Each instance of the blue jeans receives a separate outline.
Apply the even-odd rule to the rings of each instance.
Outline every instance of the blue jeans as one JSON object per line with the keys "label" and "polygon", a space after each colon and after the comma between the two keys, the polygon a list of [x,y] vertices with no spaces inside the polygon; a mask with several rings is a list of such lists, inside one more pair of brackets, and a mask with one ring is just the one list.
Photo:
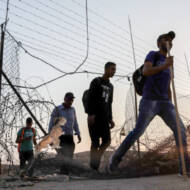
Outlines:
{"label": "blue jeans", "polygon": [[[139,114],[137,122],[135,128],[128,135],[116,151],[112,157],[112,161],[111,164],[113,164],[112,168],[116,168],[119,163],[124,155],[130,148],[138,138],[142,135],[153,118],[157,115],[161,117],[169,128],[173,131],[177,147],[179,147],[178,135],[177,128],[176,117],[176,113],[174,105],[168,100],[153,100],[143,99],[142,97],[139,107]],[[190,171],[190,160],[187,154],[187,153],[186,130],[183,123],[181,119],[180,120],[180,126],[182,138],[182,141],[184,149],[184,154],[186,163],[187,171]],[[181,158],[179,157],[180,168],[180,172],[182,173],[182,169]]]}

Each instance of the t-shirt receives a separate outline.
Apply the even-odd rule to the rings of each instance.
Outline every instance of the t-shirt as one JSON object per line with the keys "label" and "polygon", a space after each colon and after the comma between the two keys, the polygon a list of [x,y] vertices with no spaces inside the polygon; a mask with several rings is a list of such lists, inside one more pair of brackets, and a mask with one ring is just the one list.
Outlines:
{"label": "t-shirt", "polygon": [[[168,94],[168,90],[170,83],[170,69],[168,68],[156,74],[151,76],[147,76],[146,79],[143,89],[143,98],[147,99],[156,100],[167,100],[169,99]],[[155,67],[166,63],[165,62],[166,57],[160,54],[159,53],[159,52],[152,51],[150,52],[149,52],[145,59],[145,62],[150,61],[148,62],[152,62],[152,65],[153,63]],[[154,62],[155,54],[159,54],[159,60],[158,58],[155,64]]]}
{"label": "t-shirt", "polygon": [[90,85],[89,92],[88,107],[89,105],[89,115],[95,115],[103,120],[103,119],[108,120],[112,120],[112,110],[113,92],[113,86],[110,82],[109,80],[105,80],[101,77],[96,77],[98,78],[93,79]]}
{"label": "t-shirt", "polygon": [[[33,136],[36,136],[36,131],[34,128],[35,133],[34,131],[34,134],[32,128],[24,128],[24,138],[28,137],[32,137],[31,138],[30,140],[23,140],[21,143],[20,151],[28,151],[33,150]],[[17,136],[18,134],[18,137],[19,139],[22,133],[23,128],[19,130]]]}

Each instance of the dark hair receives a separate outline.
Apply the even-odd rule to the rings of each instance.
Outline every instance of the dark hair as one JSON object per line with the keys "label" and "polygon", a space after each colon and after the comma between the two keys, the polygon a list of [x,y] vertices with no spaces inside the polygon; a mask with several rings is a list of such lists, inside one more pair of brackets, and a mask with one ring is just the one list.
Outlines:
{"label": "dark hair", "polygon": [[116,66],[116,64],[112,62],[107,62],[104,67],[105,69],[105,70],[111,67],[112,66]]}
{"label": "dark hair", "polygon": [[158,43],[164,38],[169,37],[173,40],[175,37],[175,32],[171,31],[165,34],[160,35],[157,40],[157,44]]}
{"label": "dark hair", "polygon": [[66,93],[64,98],[68,98],[73,99],[75,98],[74,94],[72,92],[68,92]]}
{"label": "dark hair", "polygon": [[26,124],[32,124],[33,121],[31,117],[28,117],[26,120]]}

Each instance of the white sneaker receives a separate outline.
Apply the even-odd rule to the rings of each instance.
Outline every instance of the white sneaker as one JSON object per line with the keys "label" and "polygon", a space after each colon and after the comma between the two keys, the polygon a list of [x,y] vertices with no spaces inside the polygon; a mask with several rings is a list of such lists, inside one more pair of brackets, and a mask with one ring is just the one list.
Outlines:
{"label": "white sneaker", "polygon": [[107,164],[106,170],[109,174],[113,174],[117,168],[120,161],[116,160],[113,161],[113,154],[109,159],[108,166]]}
{"label": "white sneaker", "polygon": [[[183,177],[183,174],[182,173],[178,173],[178,177]],[[187,177],[190,177],[190,172],[187,172]]]}

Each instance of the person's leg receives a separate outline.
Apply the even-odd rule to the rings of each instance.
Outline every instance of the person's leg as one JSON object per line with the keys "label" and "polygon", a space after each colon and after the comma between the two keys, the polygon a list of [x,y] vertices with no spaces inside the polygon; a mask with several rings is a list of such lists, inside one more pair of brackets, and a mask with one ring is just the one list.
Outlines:
{"label": "person's leg", "polygon": [[67,135],[61,135],[59,138],[60,142],[59,146],[60,144],[60,149],[58,153],[58,154],[63,155],[67,154],[66,150],[65,152],[65,147],[67,143],[66,136]]}
{"label": "person's leg", "polygon": [[64,141],[62,143],[63,150],[64,154],[64,156],[69,158],[73,158],[75,147],[75,145],[74,140],[72,135],[68,135],[64,137]]}
{"label": "person's leg", "polygon": [[98,170],[99,165],[99,161],[98,161],[99,159],[98,152],[100,144],[99,143],[99,137],[98,130],[97,126],[98,128],[97,124],[95,124],[91,126],[88,126],[89,130],[89,132],[91,140],[90,158],[90,167],[93,169]]}
{"label": "person's leg", "polygon": [[26,160],[27,162],[26,153],[24,151],[20,151],[19,153],[20,163],[20,170],[19,174],[21,178],[25,176],[26,174]]}
{"label": "person's leg", "polygon": [[75,149],[75,143],[73,137],[74,136],[70,136],[70,145],[68,146],[70,146],[69,150],[70,148],[70,153],[69,157],[72,158],[73,158]]}
{"label": "person's leg", "polygon": [[[162,103],[162,109],[160,114],[159,114],[160,116],[164,121],[170,128],[173,131],[176,144],[176,145],[178,149],[178,154],[179,152],[179,140],[177,128],[176,115],[176,111],[174,105],[170,102],[172,101],[165,101],[163,102]],[[190,171],[190,159],[187,152],[186,132],[186,130],[182,121],[180,117],[180,128],[182,140],[184,155],[185,160],[186,164],[186,168],[189,173]],[[181,158],[179,154],[179,159],[180,173],[182,173],[182,167]]]}
{"label": "person's leg", "polygon": [[27,174],[30,178],[33,174],[34,163],[35,159],[34,161],[34,154],[32,149],[31,151],[29,151],[25,152],[27,161],[28,161],[27,170],[26,168],[27,172]]}
{"label": "person's leg", "polygon": [[110,132],[109,123],[110,122],[107,121],[103,122],[102,128],[101,139],[102,137],[102,142],[99,149],[99,160],[101,160],[101,158],[104,153],[111,143],[111,136]]}
{"label": "person's leg", "polygon": [[142,135],[149,124],[154,117],[159,111],[159,106],[156,101],[142,99],[139,106],[139,114],[137,122],[135,127],[128,135],[123,141],[119,147],[110,159],[109,168],[112,171],[116,169],[125,153],[126,153],[138,138]]}
{"label": "person's leg", "polygon": [[109,125],[109,122],[108,121],[104,123],[106,124],[103,126],[102,127],[103,130],[102,131],[101,138],[102,136],[102,142],[99,149],[100,156],[102,156],[105,151],[111,143],[111,137]]}
{"label": "person's leg", "polygon": [[[61,148],[60,153],[63,157],[63,159],[66,158],[66,159],[69,158],[73,158],[73,155],[75,146],[73,138],[73,136],[69,135],[64,135],[60,136],[60,144]],[[60,169],[60,173],[63,174],[68,175],[69,173],[69,169],[66,164],[63,164]]]}
{"label": "person's leg", "polygon": [[20,151],[19,153],[20,165],[20,169],[24,169],[26,165],[26,160],[25,155],[23,151]]}
{"label": "person's leg", "polygon": [[[100,137],[102,142],[101,141],[101,145],[97,144],[100,146],[98,147],[100,148],[96,149],[96,158],[95,156],[96,162],[95,160],[96,164],[96,169],[97,171],[99,167],[101,162],[101,158],[107,148],[110,144],[111,143],[111,139],[109,125],[108,121],[102,121],[100,125],[99,123],[99,128],[101,125],[101,132],[99,132]],[[99,144],[99,139],[98,142]]]}

